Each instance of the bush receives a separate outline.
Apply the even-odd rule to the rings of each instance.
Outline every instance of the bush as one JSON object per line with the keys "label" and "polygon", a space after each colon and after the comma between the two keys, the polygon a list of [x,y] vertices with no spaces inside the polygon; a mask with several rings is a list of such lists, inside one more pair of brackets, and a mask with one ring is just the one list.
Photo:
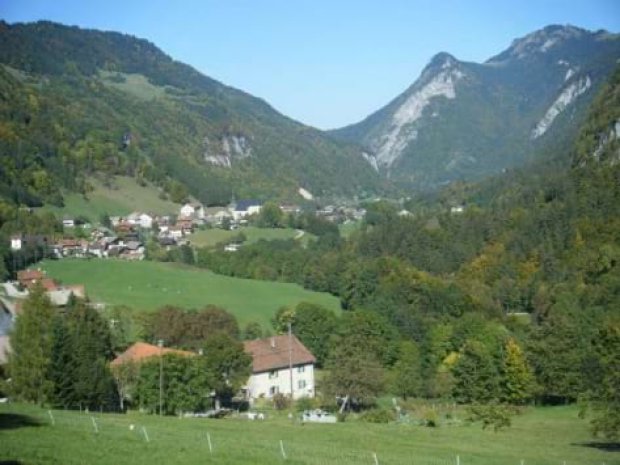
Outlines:
{"label": "bush", "polygon": [[312,410],[316,408],[316,403],[314,399],[307,397],[303,397],[299,399],[298,399],[295,404],[296,410],[299,412],[307,411],[308,410]]}
{"label": "bush", "polygon": [[289,407],[290,402],[289,398],[285,396],[285,395],[281,393],[278,393],[273,396],[272,402],[273,401],[274,408],[277,410],[284,410]]}
{"label": "bush", "polygon": [[496,432],[503,428],[511,426],[511,417],[516,413],[510,406],[502,404],[492,403],[493,404],[481,405],[473,405],[469,407],[467,421],[472,422],[482,421],[482,428],[485,429],[492,426]]}
{"label": "bush", "polygon": [[372,409],[364,412],[360,415],[360,420],[371,423],[388,423],[396,420],[395,414],[392,410],[382,409]]}
{"label": "bush", "polygon": [[436,409],[431,407],[426,407],[421,410],[420,415],[421,420],[423,425],[429,427],[438,427],[439,425],[438,415]]}

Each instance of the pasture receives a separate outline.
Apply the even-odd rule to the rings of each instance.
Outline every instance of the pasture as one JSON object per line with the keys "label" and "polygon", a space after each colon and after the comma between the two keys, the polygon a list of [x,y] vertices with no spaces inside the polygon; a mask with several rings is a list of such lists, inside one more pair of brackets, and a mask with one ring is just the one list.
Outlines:
{"label": "pasture", "polygon": [[56,261],[45,261],[38,265],[52,277],[66,284],[84,284],[91,300],[109,305],[126,305],[137,310],[154,310],[165,305],[173,305],[188,309],[199,309],[209,304],[220,306],[235,315],[242,327],[247,323],[253,321],[259,322],[263,328],[270,328],[269,321],[279,307],[293,306],[301,302],[314,303],[340,313],[340,304],[337,298],[328,294],[309,291],[295,284],[281,283],[235,278],[215,274],[207,270],[176,264],[144,261],[130,262],[117,260],[83,259],[65,259]]}
{"label": "pasture", "polygon": [[159,190],[151,185],[141,186],[131,177],[114,177],[111,184],[107,186],[97,179],[88,179],[94,189],[85,196],[77,193],[68,193],[64,195],[65,206],[61,208],[50,206],[43,207],[59,216],[68,215],[74,217],[80,215],[86,217],[92,222],[98,223],[102,214],[114,215],[125,215],[137,210],[157,214],[177,214],[181,206],[170,201],[159,198]]}
{"label": "pasture", "polygon": [[188,237],[191,244],[198,247],[212,247],[220,243],[230,241],[241,233],[246,236],[245,244],[250,244],[258,242],[260,240],[285,240],[283,239],[305,238],[308,234],[299,232],[296,230],[288,228],[260,228],[249,226],[234,230],[213,229],[199,230]]}
{"label": "pasture", "polygon": [[328,425],[302,424],[283,415],[268,413],[265,421],[251,421],[237,417],[222,419],[160,417],[132,412],[124,415],[59,411],[17,404],[1,404],[0,409],[0,460],[21,464],[88,464],[92,465],[123,464],[149,465],[154,464],[236,464],[359,465],[454,465],[458,462],[462,465],[616,465],[620,463],[619,453],[606,449],[604,444],[592,443],[585,421],[577,418],[578,409],[574,407],[532,408],[514,419],[512,428],[498,432],[484,430],[477,424],[431,428],[409,424],[372,424],[353,421]]}

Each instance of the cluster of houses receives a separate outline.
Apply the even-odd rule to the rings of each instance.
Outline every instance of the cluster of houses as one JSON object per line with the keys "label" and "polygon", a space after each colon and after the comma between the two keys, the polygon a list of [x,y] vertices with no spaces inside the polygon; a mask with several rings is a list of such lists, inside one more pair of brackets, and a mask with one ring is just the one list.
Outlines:
{"label": "cluster of houses", "polygon": [[72,296],[85,298],[85,289],[83,285],[61,285],[47,276],[43,270],[35,269],[18,271],[17,281],[8,281],[0,284],[0,365],[6,363],[9,349],[9,334],[12,329],[15,320],[22,310],[23,301],[28,297],[33,287],[37,285],[42,286],[51,303],[56,307],[62,308],[67,306]]}

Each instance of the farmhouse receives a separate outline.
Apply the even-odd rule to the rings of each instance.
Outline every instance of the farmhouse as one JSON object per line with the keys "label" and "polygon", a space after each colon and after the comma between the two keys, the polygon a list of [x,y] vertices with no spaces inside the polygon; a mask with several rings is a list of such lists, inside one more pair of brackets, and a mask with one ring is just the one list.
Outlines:
{"label": "farmhouse", "polygon": [[[273,337],[244,342],[244,350],[252,356],[252,374],[247,384],[247,394],[250,399],[254,399],[262,397],[270,398],[279,393],[290,396],[291,392],[291,374],[292,376],[292,395],[294,399],[305,397],[314,397],[315,393],[314,372],[315,356],[294,336],[281,335]],[[290,369],[292,364],[292,374]]]}
{"label": "farmhouse", "polygon": [[246,218],[251,215],[260,213],[262,206],[261,202],[257,200],[239,200],[232,211],[233,219],[236,221]]}

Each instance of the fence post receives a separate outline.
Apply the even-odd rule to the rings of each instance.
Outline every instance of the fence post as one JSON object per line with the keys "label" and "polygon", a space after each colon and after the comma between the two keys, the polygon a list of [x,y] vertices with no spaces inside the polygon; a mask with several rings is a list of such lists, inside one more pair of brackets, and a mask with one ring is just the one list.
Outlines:
{"label": "fence post", "polygon": [[212,449],[212,444],[210,436],[210,435],[207,431],[207,438],[210,454],[212,454],[213,448]]}
{"label": "fence post", "polygon": [[147,443],[151,441],[150,440],[147,432],[145,427],[143,426],[142,425],[142,430],[146,441]]}
{"label": "fence post", "polygon": [[285,453],[284,445],[282,440],[280,440],[280,446],[281,454],[284,460],[288,459],[287,458],[286,451]]}
{"label": "fence post", "polygon": [[50,418],[52,426],[56,425],[55,424],[55,420],[51,410],[48,410],[48,414]]}
{"label": "fence post", "polygon": [[98,431],[98,426],[95,418],[91,416],[91,419],[93,426],[95,434],[98,434],[99,430]]}
{"label": "fence post", "polygon": [[460,458],[458,454],[456,457],[456,465],[460,465]]}
{"label": "fence post", "polygon": [[374,463],[375,465],[379,465],[379,463],[377,455],[374,451],[373,453]]}

